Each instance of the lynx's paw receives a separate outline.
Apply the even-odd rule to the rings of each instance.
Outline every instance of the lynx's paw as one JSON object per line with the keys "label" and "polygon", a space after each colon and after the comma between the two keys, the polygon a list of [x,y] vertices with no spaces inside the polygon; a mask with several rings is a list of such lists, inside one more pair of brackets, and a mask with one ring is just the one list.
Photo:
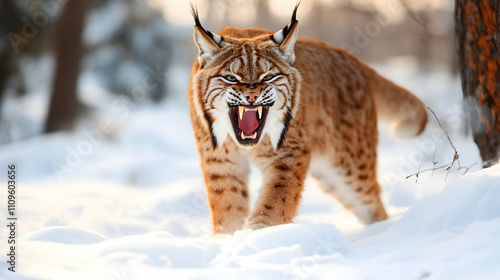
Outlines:
{"label": "lynx's paw", "polygon": [[250,224],[247,223],[244,227],[243,230],[247,230],[249,229],[253,231],[256,230],[258,230],[269,227],[268,225],[262,223]]}

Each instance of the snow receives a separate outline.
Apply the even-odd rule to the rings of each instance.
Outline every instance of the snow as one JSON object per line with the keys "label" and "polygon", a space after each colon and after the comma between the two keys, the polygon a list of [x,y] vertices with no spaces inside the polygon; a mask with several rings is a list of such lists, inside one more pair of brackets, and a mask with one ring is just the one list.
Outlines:
{"label": "snow", "polygon": [[[375,66],[377,70],[417,93],[438,115],[460,156],[449,173],[443,169],[406,178],[410,174],[433,166],[432,161],[439,161],[438,165],[451,163],[454,151],[433,117],[423,135],[409,142],[398,142],[390,138],[387,127],[380,125],[379,162],[379,179],[383,189],[382,198],[390,216],[389,220],[363,227],[355,217],[331,197],[324,194],[312,179],[308,179],[295,223],[253,231],[238,231],[232,236],[212,236],[210,219],[198,157],[185,100],[179,95],[156,105],[145,102],[122,103],[123,110],[112,111],[113,101],[121,102],[121,97],[109,95],[91,84],[83,87],[96,96],[87,100],[90,105],[95,98],[104,98],[94,119],[80,122],[75,133],[58,133],[34,137],[0,146],[0,167],[14,162],[18,167],[17,210],[17,273],[9,272],[4,251],[7,235],[5,227],[1,230],[2,258],[0,265],[0,279],[318,279],[498,279],[500,275],[500,202],[500,164],[481,171],[476,147],[465,129],[466,125],[460,106],[460,89],[458,79],[440,71],[423,75],[408,65],[408,58],[402,58]],[[252,167],[250,190],[251,202],[255,202],[262,178],[257,169]],[[112,129],[102,129],[98,124],[107,119]],[[5,205],[6,191],[0,193],[1,205]],[[175,87],[182,90],[179,73]],[[6,211],[2,210],[0,219],[6,222]],[[6,177],[0,177],[0,185],[6,186]]]}

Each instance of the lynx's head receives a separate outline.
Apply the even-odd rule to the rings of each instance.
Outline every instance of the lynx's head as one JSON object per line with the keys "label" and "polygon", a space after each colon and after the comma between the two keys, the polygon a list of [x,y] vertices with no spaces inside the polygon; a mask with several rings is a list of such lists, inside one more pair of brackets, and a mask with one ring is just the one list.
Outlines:
{"label": "lynx's head", "polygon": [[301,78],[299,72],[292,66],[295,60],[294,45],[297,39],[298,25],[296,18],[297,5],[294,9],[290,24],[276,33],[258,29],[224,28],[218,35],[203,28],[199,20],[197,10],[192,6],[192,10],[196,25],[194,27],[194,39],[199,51],[197,64],[192,77],[192,102],[197,115],[206,125],[210,130],[214,147],[221,145],[225,142],[228,135],[240,146],[246,148],[252,148],[260,142],[264,136],[268,135],[275,149],[279,148],[285,136],[289,123],[298,109],[300,94],[300,82]]}

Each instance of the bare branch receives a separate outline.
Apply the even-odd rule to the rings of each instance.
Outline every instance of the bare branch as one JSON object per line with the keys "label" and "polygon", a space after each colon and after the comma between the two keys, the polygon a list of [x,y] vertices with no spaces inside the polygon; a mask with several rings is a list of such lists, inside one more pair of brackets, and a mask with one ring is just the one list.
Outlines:
{"label": "bare branch", "polygon": [[445,134],[450,144],[454,151],[454,155],[452,163],[451,163],[449,168],[447,169],[449,174],[449,172],[457,160],[460,168],[460,163],[458,160],[459,158],[459,157],[458,153],[449,136],[447,132],[442,125],[439,119],[436,115],[434,111],[429,107],[426,108],[434,115],[434,116],[438,123],[438,124]]}
{"label": "bare branch", "polygon": [[471,167],[475,165],[475,164],[468,167],[462,167],[459,160],[460,155],[459,155],[457,150],[447,132],[444,128],[439,119],[435,113],[431,108],[427,107],[428,110],[432,113],[441,129],[445,134],[450,145],[454,151],[453,159],[451,163],[443,165],[436,167],[437,163],[438,163],[435,159],[437,148],[435,149],[432,160],[433,168],[421,170],[422,161],[418,168],[418,172],[407,176],[406,179],[411,178],[409,177],[416,176],[416,182],[418,181],[418,177],[422,172],[432,171],[431,178],[435,171],[443,168],[447,171],[446,173],[445,182],[447,178],[455,163],[458,162],[458,170],[466,168],[465,174]]}
{"label": "bare branch", "polygon": [[419,171],[413,174],[407,176],[406,179],[413,177],[411,176],[416,176],[418,179],[418,175],[421,173],[429,171],[433,171],[449,167],[450,164],[446,164],[438,167],[429,168],[429,169],[420,170],[420,165],[419,167]]}
{"label": "bare branch", "polygon": [[478,164],[478,162],[475,162],[475,163],[467,167],[463,166],[464,167],[459,167],[458,170],[463,169],[465,169],[464,173],[461,175],[465,175],[469,170],[469,169]]}
{"label": "bare branch", "polygon": [[[435,168],[437,163],[439,162],[435,161],[436,151],[437,153],[437,147],[436,147],[434,152],[432,161],[433,165],[434,169]],[[432,178],[435,170],[433,170],[431,174],[431,176]]]}
{"label": "bare branch", "polygon": [[400,0],[400,2],[405,9],[408,14],[410,18],[423,28],[426,33],[429,33],[428,25],[426,21],[422,20],[408,4],[405,0]]}

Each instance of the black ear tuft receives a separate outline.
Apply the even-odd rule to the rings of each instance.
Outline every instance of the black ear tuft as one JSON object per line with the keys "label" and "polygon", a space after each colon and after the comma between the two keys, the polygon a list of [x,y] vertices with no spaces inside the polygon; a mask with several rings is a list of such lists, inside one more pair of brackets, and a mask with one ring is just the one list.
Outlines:
{"label": "black ear tuft", "polygon": [[276,43],[276,44],[280,45],[290,32],[295,26],[298,22],[296,18],[297,11],[301,1],[298,1],[293,11],[290,23],[281,30],[282,31],[272,35],[271,35],[270,39]]}
{"label": "black ear tuft", "polygon": [[202,26],[199,17],[199,15],[197,7],[192,3],[190,3],[191,11],[193,17],[195,22],[195,26],[196,26],[205,34],[211,39],[220,47],[221,43],[223,39],[222,37],[207,30]]}
{"label": "black ear tuft", "polygon": [[208,35],[207,31],[203,28],[201,24],[199,19],[199,15],[197,7],[192,3],[190,3],[191,11],[193,17],[195,21],[195,25],[201,29],[204,33]]}
{"label": "black ear tuft", "polygon": [[297,2],[297,3],[294,9],[291,20],[292,23],[296,23],[297,22],[296,15],[298,8],[301,3],[301,1]]}

